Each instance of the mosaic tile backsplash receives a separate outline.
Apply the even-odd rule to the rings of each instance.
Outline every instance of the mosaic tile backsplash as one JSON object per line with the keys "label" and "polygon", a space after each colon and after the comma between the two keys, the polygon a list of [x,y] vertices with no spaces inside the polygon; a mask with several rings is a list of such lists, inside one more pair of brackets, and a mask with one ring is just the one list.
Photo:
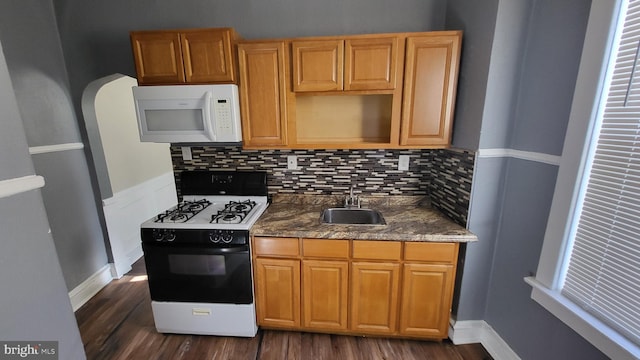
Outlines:
{"label": "mosaic tile backsplash", "polygon": [[431,160],[431,174],[429,188],[429,195],[431,200],[432,206],[438,209],[459,224],[465,227],[467,222],[474,165],[475,159],[475,153],[467,151],[447,149],[445,150],[433,150]]}
{"label": "mosaic tile backsplash", "polygon": [[[178,191],[180,197],[180,172],[187,170],[259,170],[268,172],[268,186],[270,194],[281,193],[331,195],[344,195],[353,185],[355,194],[374,195],[430,195],[433,202],[444,202],[434,205],[457,222],[463,225],[462,220],[466,221],[473,164],[473,156],[470,152],[447,150],[244,150],[239,147],[219,147],[191,146],[192,160],[183,160],[180,146],[170,146]],[[408,171],[398,171],[398,155],[408,155],[410,159]],[[287,157],[291,155],[296,155],[298,168],[294,170],[287,169]],[[461,192],[458,196],[456,184],[461,184]]]}

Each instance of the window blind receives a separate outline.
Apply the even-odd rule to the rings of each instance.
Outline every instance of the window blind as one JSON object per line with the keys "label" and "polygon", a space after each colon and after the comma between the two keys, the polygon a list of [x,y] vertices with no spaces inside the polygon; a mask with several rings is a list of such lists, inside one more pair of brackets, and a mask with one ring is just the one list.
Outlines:
{"label": "window blind", "polygon": [[573,232],[574,237],[561,293],[621,333],[635,343],[640,345],[640,68],[640,0],[632,0],[628,2],[617,51],[614,52],[613,65],[603,110],[592,146],[591,153]]}

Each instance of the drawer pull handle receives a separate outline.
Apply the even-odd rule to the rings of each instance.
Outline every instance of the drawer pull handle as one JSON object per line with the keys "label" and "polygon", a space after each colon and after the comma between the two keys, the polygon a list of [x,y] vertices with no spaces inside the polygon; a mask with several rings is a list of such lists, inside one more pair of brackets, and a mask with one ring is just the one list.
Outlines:
{"label": "drawer pull handle", "polygon": [[197,308],[193,308],[192,311],[192,315],[197,316],[210,316],[211,314],[211,309]]}

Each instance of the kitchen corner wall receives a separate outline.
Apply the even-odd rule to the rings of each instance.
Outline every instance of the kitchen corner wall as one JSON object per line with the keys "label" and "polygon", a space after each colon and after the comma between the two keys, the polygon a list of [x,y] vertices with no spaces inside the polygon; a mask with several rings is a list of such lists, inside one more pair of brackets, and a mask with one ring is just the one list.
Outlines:
{"label": "kitchen corner wall", "polygon": [[436,208],[448,216],[457,223],[466,227],[467,223],[475,159],[475,153],[464,150],[451,149],[431,150],[431,176],[429,186],[429,193],[431,200],[432,206]]}
{"label": "kitchen corner wall", "polygon": [[[474,161],[474,153],[462,150],[261,150],[244,150],[239,147],[213,147],[201,146],[191,147],[192,160],[183,160],[181,146],[171,146],[171,153],[179,198],[180,196],[180,175],[181,171],[204,170],[252,170],[267,171],[269,194],[304,194],[335,195],[346,194],[353,184],[355,193],[367,195],[403,195],[408,196],[429,195],[433,206],[439,209],[462,226],[466,226]],[[397,171],[399,155],[410,155],[409,171]],[[296,155],[298,168],[294,170],[287,169],[287,156]]]}

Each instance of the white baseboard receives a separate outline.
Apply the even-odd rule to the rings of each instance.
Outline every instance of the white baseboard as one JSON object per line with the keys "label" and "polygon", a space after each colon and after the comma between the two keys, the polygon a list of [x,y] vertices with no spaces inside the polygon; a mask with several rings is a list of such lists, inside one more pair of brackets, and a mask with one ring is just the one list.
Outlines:
{"label": "white baseboard", "polygon": [[106,265],[75,288],[68,293],[71,301],[72,307],[74,312],[82,306],[113,279],[111,274],[109,265]]}
{"label": "white baseboard", "polygon": [[143,256],[143,253],[141,243],[138,243],[132,250],[127,253],[127,257],[128,257],[130,263],[132,264],[134,263]]}
{"label": "white baseboard", "polygon": [[481,343],[493,358],[497,360],[521,360],[518,356],[508,345],[495,331],[491,326],[484,321],[461,321],[453,322],[449,329],[449,337],[455,345],[474,343]]}
{"label": "white baseboard", "polygon": [[132,265],[127,261],[121,260],[117,260],[116,262],[108,264],[110,273],[113,279],[119,279],[121,278],[132,269],[130,265]]}

